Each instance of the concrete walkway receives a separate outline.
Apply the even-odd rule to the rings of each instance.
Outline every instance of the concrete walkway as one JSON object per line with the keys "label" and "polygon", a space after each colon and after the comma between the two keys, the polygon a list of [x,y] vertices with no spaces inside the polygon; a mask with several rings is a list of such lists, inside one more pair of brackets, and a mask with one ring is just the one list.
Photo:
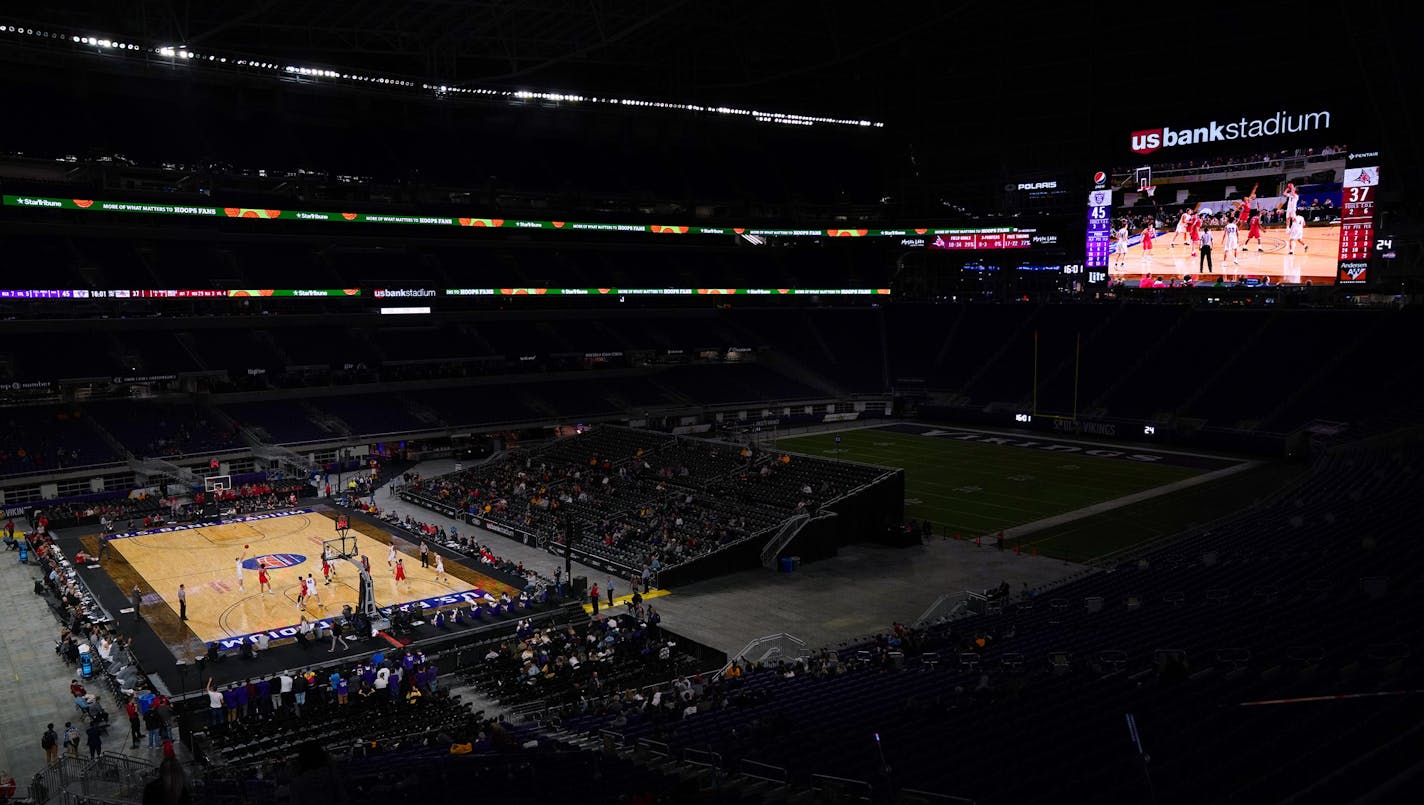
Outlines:
{"label": "concrete walkway", "polygon": [[[77,673],[54,652],[61,626],[43,599],[33,593],[33,582],[41,576],[39,566],[19,566],[16,552],[0,552],[0,686],[0,699],[0,769],[15,777],[19,795],[27,795],[31,777],[44,766],[44,753],[39,741],[47,723],[54,723],[61,734],[65,721],[72,721],[83,730],[86,724],[81,721],[67,685]],[[92,692],[98,692],[112,724],[107,733],[104,749],[144,757],[146,749],[129,750],[128,723],[122,708],[101,680],[85,686]],[[81,743],[80,754],[87,759],[87,748]]]}

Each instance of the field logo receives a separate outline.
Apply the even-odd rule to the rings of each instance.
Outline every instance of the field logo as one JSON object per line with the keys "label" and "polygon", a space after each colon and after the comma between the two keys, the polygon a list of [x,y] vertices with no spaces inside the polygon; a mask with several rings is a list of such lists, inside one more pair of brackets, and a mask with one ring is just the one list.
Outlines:
{"label": "field logo", "polygon": [[1243,117],[1238,120],[1222,123],[1214,120],[1203,126],[1180,129],[1164,127],[1132,131],[1130,137],[1131,151],[1138,154],[1150,154],[1162,148],[1246,139],[1330,128],[1331,118],[1329,110],[1293,115],[1282,111],[1269,118],[1249,119]]}
{"label": "field logo", "polygon": [[250,558],[243,562],[243,568],[250,570],[257,570],[261,565],[269,569],[289,568],[304,563],[307,559],[305,555],[281,553],[279,554],[271,554]]}

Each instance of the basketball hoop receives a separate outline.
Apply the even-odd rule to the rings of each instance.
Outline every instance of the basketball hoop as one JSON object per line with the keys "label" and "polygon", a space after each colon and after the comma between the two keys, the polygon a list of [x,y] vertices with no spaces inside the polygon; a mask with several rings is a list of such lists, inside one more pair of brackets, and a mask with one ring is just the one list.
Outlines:
{"label": "basketball hoop", "polygon": [[1142,188],[1146,195],[1149,199],[1154,198],[1156,189],[1155,185],[1149,185]]}

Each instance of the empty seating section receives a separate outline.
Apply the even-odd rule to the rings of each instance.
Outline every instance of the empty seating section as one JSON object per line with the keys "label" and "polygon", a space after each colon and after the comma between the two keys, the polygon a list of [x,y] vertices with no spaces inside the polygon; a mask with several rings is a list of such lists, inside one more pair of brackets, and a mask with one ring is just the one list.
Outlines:
{"label": "empty seating section", "polygon": [[455,325],[428,327],[394,327],[377,329],[372,336],[372,341],[385,362],[456,360],[488,356],[489,352],[483,343],[470,335],[464,327]]}
{"label": "empty seating section", "polygon": [[1045,362],[1040,365],[1040,400],[1046,403],[1043,409],[1058,413],[1071,409],[1076,385],[1080,410],[1084,409],[1116,384],[1125,371],[1150,358],[1149,353],[1160,336],[1175,326],[1177,321],[1190,314],[1188,307],[1123,304],[1115,306],[1078,308],[1083,321],[1072,333],[1055,333],[1054,338],[1067,338],[1082,333],[1082,350],[1076,362],[1077,377],[1072,363],[1064,362],[1055,367]]}
{"label": "empty seating section", "polygon": [[1066,358],[1070,359],[1077,329],[1086,320],[1077,307],[1046,305],[1038,308],[1033,315],[1022,323],[1017,333],[1000,344],[989,340],[982,345],[984,363],[963,389],[973,400],[1014,401],[1027,400],[1032,396],[1036,351],[1040,370],[1046,371]]}
{"label": "empty seating section", "polygon": [[237,430],[214,413],[197,406],[135,401],[115,401],[90,404],[84,411],[138,457],[159,457],[216,452],[244,446]]}
{"label": "empty seating section", "polygon": [[732,364],[678,367],[653,375],[653,381],[673,393],[693,402],[708,405],[750,404],[771,402],[829,398],[833,395],[781,374],[769,367],[754,363],[742,365]]}
{"label": "empty seating section", "polygon": [[1159,412],[1174,410],[1202,389],[1226,360],[1261,328],[1267,324],[1271,312],[1252,310],[1195,310],[1154,344],[1135,371],[1124,375],[1113,389],[1104,390],[1098,403],[1123,416],[1150,417]]}
{"label": "empty seating section", "polygon": [[882,391],[885,385],[881,319],[878,309],[832,309],[811,311],[766,309],[739,311],[733,317],[734,321],[760,336],[763,344],[771,344],[793,356],[799,361],[851,392]]}
{"label": "empty seating section", "polygon": [[[1348,349],[1361,333],[1353,332],[1349,322],[1351,317],[1364,326],[1372,322],[1372,316],[1339,315],[1337,311],[1298,311],[1289,315],[1276,317],[1270,322],[1268,334],[1258,343],[1243,343],[1238,351],[1220,360],[1235,360],[1229,374],[1248,380],[1250,389],[1265,392],[1270,389],[1292,391],[1299,388],[1326,361],[1332,360],[1338,350]],[[1255,424],[1269,416],[1282,401],[1281,396],[1267,393],[1242,393],[1242,383],[1218,382],[1205,389],[1182,413],[1190,416],[1216,420],[1232,425],[1231,416],[1247,424]],[[1290,345],[1286,354],[1275,348],[1275,344]],[[1335,343],[1342,334],[1346,337],[1345,343]]]}
{"label": "empty seating section", "polygon": [[351,433],[371,436],[412,432],[440,427],[443,423],[423,421],[410,411],[405,402],[405,395],[397,393],[331,396],[314,399],[310,403],[322,413],[333,416],[340,420]]}
{"label": "empty seating section", "polygon": [[297,401],[287,400],[272,400],[224,404],[220,406],[222,411],[242,426],[255,428],[272,443],[297,443],[314,441],[339,435],[324,429],[308,417]]}
{"label": "empty seating section", "polygon": [[85,412],[76,406],[40,406],[19,408],[0,408],[0,474],[7,475],[56,471],[65,468],[114,462],[120,459],[85,419]]}
{"label": "empty seating section", "polygon": [[928,385],[934,389],[961,392],[988,359],[1020,331],[1020,327],[1036,312],[1033,305],[967,305],[955,323],[946,348],[943,344],[934,344],[937,339],[930,339],[923,343],[890,345],[892,350],[902,348],[923,349],[932,344],[937,348],[932,373]]}
{"label": "empty seating section", "polygon": [[[1334,770],[1371,785],[1376,747],[1392,747],[1424,714],[1418,698],[1389,693],[1419,688],[1424,672],[1411,658],[1424,639],[1417,611],[1424,548],[1414,536],[1412,510],[1391,504],[1424,494],[1419,450],[1342,452],[1319,460],[1306,483],[1224,524],[1061,586],[998,599],[983,614],[887,633],[799,665],[789,679],[780,671],[752,672],[736,683],[719,683],[693,699],[699,712],[689,716],[637,702],[608,700],[563,720],[563,729],[593,733],[610,728],[625,742],[654,737],[675,753],[688,748],[715,752],[730,770],[744,759],[783,767],[792,781],[810,782],[812,773],[876,782],[887,763],[897,785],[993,802],[1141,802],[1143,782],[1124,716],[1132,713],[1152,762],[1152,778],[1175,801],[1279,801],[1301,791],[1305,803],[1337,802],[1346,787]],[[1366,700],[1240,707],[1241,702],[1364,693]],[[978,761],[947,762],[945,730],[966,736]]]}

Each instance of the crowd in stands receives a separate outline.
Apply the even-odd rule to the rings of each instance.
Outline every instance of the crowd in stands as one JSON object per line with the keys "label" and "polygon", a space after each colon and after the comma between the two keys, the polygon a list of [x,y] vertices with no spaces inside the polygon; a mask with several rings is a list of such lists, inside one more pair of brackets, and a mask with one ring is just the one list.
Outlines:
{"label": "crowd in stands", "polygon": [[[1347,155],[1348,149],[1342,145],[1327,145],[1318,150],[1314,148],[1283,149],[1242,156],[1222,156],[1198,160],[1184,160],[1154,163],[1153,168],[1154,172],[1203,170],[1213,168],[1221,168],[1238,171],[1252,169],[1271,168],[1272,164],[1287,159],[1318,156]],[[1113,171],[1115,178],[1125,174],[1131,174],[1135,167],[1119,168]]]}
{"label": "crowd in stands", "polygon": [[35,514],[44,516],[56,526],[99,523],[108,531],[124,532],[161,526],[173,522],[186,522],[198,515],[209,505],[216,505],[220,513],[241,515],[295,505],[298,499],[308,491],[307,484],[297,481],[258,481],[227,489],[220,493],[196,491],[187,497],[161,497],[145,491],[136,492],[127,497],[95,501],[76,501],[44,504]]}
{"label": "crowd in stands", "polygon": [[662,632],[658,615],[651,607],[635,613],[630,605],[629,613],[597,616],[582,624],[569,624],[539,628],[522,621],[513,637],[489,646],[481,667],[471,673],[472,681],[481,689],[507,705],[538,699],[554,707],[579,706],[627,687],[638,687],[673,676],[686,658],[677,652],[675,643]]}
{"label": "crowd in stands", "polygon": [[477,467],[433,479],[414,478],[402,488],[405,499],[503,526],[553,546],[573,538],[574,548],[634,572],[677,566],[771,527],[797,512],[810,511],[877,476],[875,469],[761,451],[757,448],[605,426],[527,453],[512,453]]}

